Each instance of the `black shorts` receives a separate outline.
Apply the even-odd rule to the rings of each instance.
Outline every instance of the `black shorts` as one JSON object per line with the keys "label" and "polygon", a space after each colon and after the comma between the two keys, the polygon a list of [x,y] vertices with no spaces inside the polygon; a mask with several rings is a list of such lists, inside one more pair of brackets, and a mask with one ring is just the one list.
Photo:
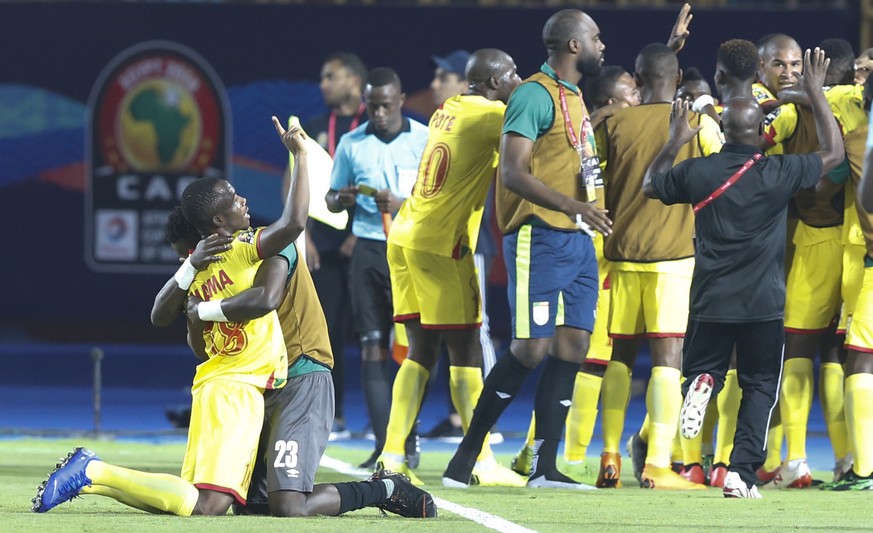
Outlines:
{"label": "black shorts", "polygon": [[313,372],[289,379],[287,384],[282,389],[266,391],[264,396],[265,404],[265,418],[260,440],[256,464],[247,498],[247,506],[255,509],[268,503],[268,493],[283,490],[308,493],[312,491],[318,466],[327,444],[334,417],[334,389],[330,372]]}
{"label": "black shorts", "polygon": [[352,255],[349,279],[353,317],[356,331],[359,335],[379,331],[381,335],[380,343],[383,348],[387,348],[390,332],[393,325],[393,309],[386,242],[367,239],[358,238]]}

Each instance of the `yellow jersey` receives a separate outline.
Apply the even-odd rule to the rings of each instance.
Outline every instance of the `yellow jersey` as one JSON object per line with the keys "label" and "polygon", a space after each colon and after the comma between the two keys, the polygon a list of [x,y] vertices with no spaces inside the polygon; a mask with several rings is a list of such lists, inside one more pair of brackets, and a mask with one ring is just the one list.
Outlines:
{"label": "yellow jersey", "polygon": [[408,248],[456,258],[475,250],[476,243],[487,193],[496,169],[505,105],[500,101],[492,101],[478,95],[459,95],[446,100],[434,114],[429,123],[428,141],[423,153],[412,195],[406,199],[393,222],[387,242]]}
{"label": "yellow jersey", "polygon": [[[281,388],[286,381],[288,364],[286,347],[277,314],[275,310],[262,317],[243,322],[209,322],[204,330],[204,338],[209,359],[197,366],[193,384],[194,388],[208,380],[217,378],[246,383],[263,388]],[[224,254],[222,261],[211,263],[205,270],[198,272],[189,290],[189,295],[194,295],[205,301],[233,296],[253,286],[255,275],[261,262],[258,252],[257,242],[263,228],[249,229],[236,232],[230,250]]]}

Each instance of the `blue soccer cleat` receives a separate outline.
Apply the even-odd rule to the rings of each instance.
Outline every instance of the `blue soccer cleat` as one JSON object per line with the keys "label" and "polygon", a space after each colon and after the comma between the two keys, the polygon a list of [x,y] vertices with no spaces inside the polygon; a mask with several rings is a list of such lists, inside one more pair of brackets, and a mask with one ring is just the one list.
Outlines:
{"label": "blue soccer cleat", "polygon": [[99,460],[95,453],[82,447],[77,447],[57,464],[55,469],[49,476],[38,488],[36,497],[32,501],[32,512],[45,513],[60,504],[69,501],[78,496],[81,489],[86,485],[90,486],[92,482],[85,474],[87,464],[93,460]]}

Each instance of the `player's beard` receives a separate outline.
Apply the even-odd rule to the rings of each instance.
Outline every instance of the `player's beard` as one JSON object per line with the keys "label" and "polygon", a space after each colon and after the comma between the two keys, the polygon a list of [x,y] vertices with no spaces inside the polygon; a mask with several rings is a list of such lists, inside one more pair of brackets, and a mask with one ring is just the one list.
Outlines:
{"label": "player's beard", "polygon": [[600,56],[586,58],[580,61],[578,65],[579,70],[585,78],[590,78],[598,76],[601,72],[603,60],[603,55],[598,55]]}

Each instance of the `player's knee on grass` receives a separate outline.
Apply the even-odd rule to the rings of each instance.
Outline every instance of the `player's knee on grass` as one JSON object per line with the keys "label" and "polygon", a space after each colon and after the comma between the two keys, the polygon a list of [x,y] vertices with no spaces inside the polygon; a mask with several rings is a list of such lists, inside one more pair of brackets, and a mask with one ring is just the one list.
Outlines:
{"label": "player's knee on grass", "polygon": [[256,516],[267,516],[271,515],[269,505],[265,503],[257,503],[248,501],[245,506],[235,502],[232,506],[232,511],[234,515],[241,516],[247,515]]}
{"label": "player's knee on grass", "polygon": [[215,491],[200,489],[197,503],[192,514],[196,515],[213,516],[219,516],[227,513],[234,501],[233,495]]}
{"label": "player's knee on grass", "polygon": [[282,517],[307,517],[316,515],[315,509],[310,509],[307,503],[307,494],[299,492],[285,490],[270,494],[270,511],[273,516]]}

